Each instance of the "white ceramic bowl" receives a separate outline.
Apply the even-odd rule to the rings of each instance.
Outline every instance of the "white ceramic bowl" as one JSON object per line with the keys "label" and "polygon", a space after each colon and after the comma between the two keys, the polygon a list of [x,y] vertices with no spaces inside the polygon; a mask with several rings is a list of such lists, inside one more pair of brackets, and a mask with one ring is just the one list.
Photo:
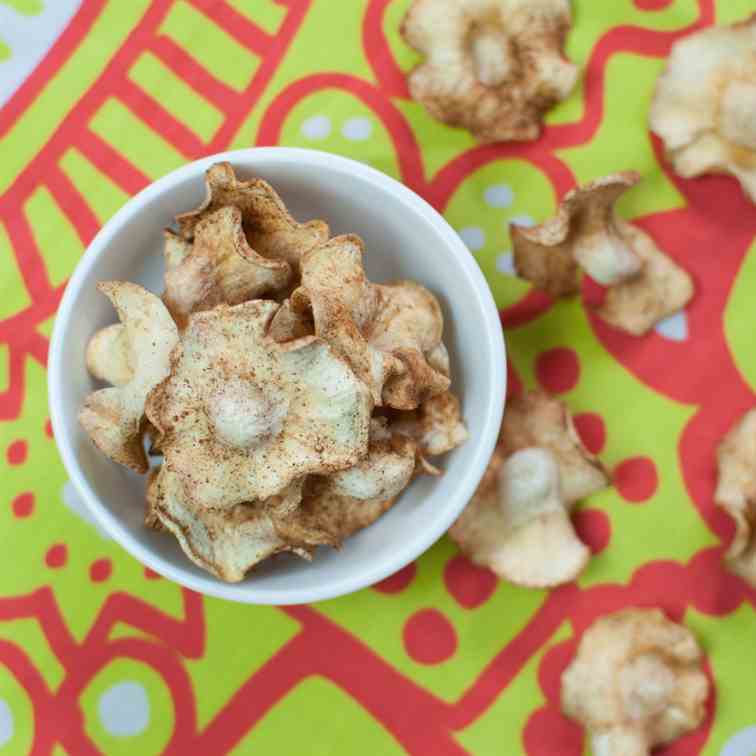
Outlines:
{"label": "white ceramic bowl", "polygon": [[[55,438],[70,478],[100,525],[133,556],[160,574],[194,590],[217,597],[251,603],[280,604],[305,603],[338,596],[369,586],[405,566],[433,544],[459,515],[478,484],[494,446],[500,424],[506,387],[505,352],[499,318],[490,291],[472,256],[443,218],[427,203],[403,185],[370,167],[341,157],[314,151],[274,147],[242,150],[203,158],[161,178],[134,197],[105,225],[88,248],[66,288],[55,323],[49,358],[50,409]],[[107,460],[96,450],[78,426],[77,413],[86,395],[95,387],[85,368],[84,353],[88,339],[98,328],[115,321],[115,312],[94,286],[99,280],[131,280],[159,293],[162,289],[162,231],[176,213],[196,207],[204,197],[203,173],[213,162],[229,160],[241,176],[257,175],[271,181],[297,219],[327,219],[333,233],[356,232],[367,244],[366,267],[370,278],[380,283],[403,277],[421,282],[438,296],[445,313],[445,340],[451,355],[453,390],[460,396],[470,438],[466,444],[442,458],[443,477],[416,479],[387,514],[346,542],[340,551],[321,549],[311,564],[294,557],[278,557],[238,584],[226,584],[193,565],[180,550],[174,538],[143,527],[144,479]]]}

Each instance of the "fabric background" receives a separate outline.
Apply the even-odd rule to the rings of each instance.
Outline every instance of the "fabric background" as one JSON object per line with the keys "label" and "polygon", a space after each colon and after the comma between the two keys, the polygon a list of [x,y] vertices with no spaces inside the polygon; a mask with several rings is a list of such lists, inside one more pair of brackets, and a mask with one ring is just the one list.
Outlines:
{"label": "fabric background", "polygon": [[[397,32],[410,0],[0,0],[0,594],[0,754],[91,754],[514,754],[579,756],[584,748],[581,731],[558,714],[558,680],[583,629],[598,615],[629,605],[658,605],[698,633],[715,686],[705,726],[664,753],[746,756],[756,753],[755,592],[722,569],[721,555],[733,526],[713,505],[715,443],[754,399],[753,294],[756,277],[756,210],[728,177],[682,181],[671,173],[645,123],[653,85],[674,39],[706,24],[736,21],[756,9],[753,0],[576,0],[568,53],[584,70],[574,95],[551,113],[539,142],[480,147],[465,133],[434,122],[407,95],[404,73],[417,61]],[[90,523],[58,459],[48,420],[45,364],[51,327],[66,279],[97,229],[136,191],[184,162],[219,150],[256,145],[314,146],[364,161],[404,181],[444,213],[475,255],[497,299],[509,345],[512,389],[540,384],[571,404],[586,442],[615,473],[616,485],[582,504],[575,521],[596,555],[578,583],[548,593],[515,588],[470,565],[445,538],[414,564],[372,589],[314,606],[283,609],[241,606],[200,597],[146,571]],[[557,197],[577,183],[620,169],[638,169],[646,179],[623,198],[620,207],[696,278],[697,294],[690,306],[642,339],[618,334],[591,315],[580,298],[555,304],[513,276],[507,225],[511,219],[540,221],[554,212]]]}

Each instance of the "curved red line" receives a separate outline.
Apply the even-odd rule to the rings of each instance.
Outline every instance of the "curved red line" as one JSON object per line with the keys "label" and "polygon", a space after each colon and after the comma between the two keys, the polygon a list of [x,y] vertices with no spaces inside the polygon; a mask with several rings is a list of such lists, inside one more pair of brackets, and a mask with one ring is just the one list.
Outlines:
{"label": "curved red line", "polygon": [[405,99],[409,99],[410,95],[405,74],[396,63],[384,32],[384,18],[386,10],[392,0],[370,0],[363,20],[362,31],[362,43],[366,56],[382,90],[389,96]]}
{"label": "curved red line", "polygon": [[42,89],[53,77],[72,54],[89,31],[104,7],[106,0],[84,0],[81,6],[52,47],[30,75],[0,111],[0,138],[4,137],[11,127],[16,122]]}
{"label": "curved red line", "polygon": [[352,93],[376,113],[389,133],[394,145],[399,164],[402,181],[420,194],[424,194],[425,186],[424,172],[420,155],[419,146],[412,131],[400,111],[373,85],[352,75],[333,72],[315,74],[299,79],[281,91],[269,106],[261,122],[256,141],[257,145],[274,145],[279,142],[284,121],[288,114],[302,99],[318,90],[329,89],[338,89]]}

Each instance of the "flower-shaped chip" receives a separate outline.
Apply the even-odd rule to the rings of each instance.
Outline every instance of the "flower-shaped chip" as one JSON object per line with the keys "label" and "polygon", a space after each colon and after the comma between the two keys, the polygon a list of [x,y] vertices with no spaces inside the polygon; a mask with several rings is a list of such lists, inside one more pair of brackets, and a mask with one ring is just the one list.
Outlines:
{"label": "flower-shaped chip", "polygon": [[489,568],[499,576],[517,585],[536,588],[552,587],[572,581],[582,572],[589,560],[590,550],[577,538],[569,516],[569,506],[561,491],[559,466],[553,453],[536,447],[519,450],[510,456],[499,466],[497,479],[492,486],[490,480],[478,490],[468,506],[448,533],[473,562]]}
{"label": "flower-shaped chip", "polygon": [[[302,283],[274,319],[270,330],[278,340],[285,341],[296,333],[307,332],[307,311],[312,313],[315,334],[325,340],[351,364],[356,374],[369,386],[375,405],[385,404],[400,409],[414,409],[427,398],[446,391],[450,385],[448,356],[442,342],[443,316],[437,300],[427,289],[413,282],[400,281],[390,285],[372,285],[367,279],[362,262],[365,245],[356,235],[344,235],[310,250],[302,258]],[[291,317],[300,313],[300,323]]]}
{"label": "flower-shaped chip", "polygon": [[187,496],[198,506],[226,509],[247,502],[264,500],[276,495],[296,479],[310,473],[329,473],[348,468],[360,461],[367,454],[371,401],[366,387],[324,341],[312,336],[279,345],[266,332],[278,306],[275,302],[256,300],[233,306],[223,305],[191,316],[172,360],[171,375],[150,394],[146,415],[162,435],[161,446],[167,467],[181,478]]}
{"label": "flower-shaped chip", "polygon": [[436,118],[451,125],[467,128],[479,141],[530,140],[538,138],[543,114],[570,94],[577,79],[578,69],[564,57],[563,48],[566,35],[571,23],[570,0],[414,0],[402,24],[401,31],[407,43],[425,56],[426,60],[411,72],[409,79],[410,93]]}
{"label": "flower-shaped chip", "polygon": [[611,325],[634,335],[643,335],[660,320],[684,307],[693,296],[694,288],[691,276],[660,250],[648,235],[616,214],[614,204],[620,195],[639,181],[639,173],[623,172],[601,178],[569,192],[560,205],[558,215],[539,226],[528,228],[514,225],[510,227],[516,268],[519,274],[553,296],[569,296],[579,291],[578,268],[582,269],[598,282],[609,287],[598,314]]}
{"label": "flower-shaped chip", "polygon": [[166,234],[166,264],[164,302],[179,325],[183,327],[190,313],[210,309],[220,303],[234,305],[267,293],[280,291],[286,287],[291,277],[291,269],[287,261],[264,258],[249,246],[242,225],[242,215],[239,208],[228,206],[204,215],[194,228],[194,242],[188,250],[174,237]]}
{"label": "flower-shaped chip", "polygon": [[563,712],[584,726],[590,737],[593,753],[602,756],[647,756],[655,746],[671,742],[698,727],[704,719],[709,683],[702,669],[702,654],[694,636],[688,629],[669,620],[657,609],[628,609],[599,619],[583,634],[576,656],[562,675],[561,694]]}
{"label": "flower-shaped chip", "polygon": [[710,27],[684,37],[673,45],[665,70],[658,79],[650,113],[650,127],[662,140],[677,173],[687,178],[709,173],[727,173],[737,177],[749,199],[756,202],[756,13],[748,19],[730,26]]}
{"label": "flower-shaped chip", "polygon": [[[492,460],[495,475],[499,456],[507,457],[516,451],[531,447],[543,448],[553,453],[559,466],[562,492],[566,501],[571,504],[589,496],[606,487],[609,482],[609,476],[598,458],[587,450],[578,436],[569,411],[564,403],[540,391],[530,391],[508,401],[503,421],[497,449]],[[488,470],[482,482],[487,482]]]}
{"label": "flower-shaped chip", "polygon": [[756,525],[756,408],[747,412],[725,437],[720,444],[717,452],[719,477],[715,497],[716,503],[731,515],[735,521],[736,528],[734,538],[725,557],[731,569],[756,588],[756,535],[753,530]]}
{"label": "flower-shaped chip", "polygon": [[577,273],[579,266],[599,283],[609,286],[628,279],[640,271],[642,261],[623,232],[613,206],[617,199],[640,180],[639,174],[632,172],[622,172],[592,181],[567,193],[561,202],[556,216],[542,224],[531,228],[517,225],[510,225],[515,264],[518,274],[553,296],[564,296],[577,293],[579,289]]}
{"label": "flower-shaped chip", "polygon": [[363,266],[364,243],[357,235],[343,235],[335,238],[306,252],[301,260],[301,286],[293,292],[289,305],[282,307],[271,327],[274,334],[280,334],[290,320],[291,312],[299,313],[304,322],[299,329],[306,328],[307,312],[311,312],[315,334],[329,343],[338,354],[350,364],[357,375],[369,388],[375,404],[380,404],[382,388],[388,376],[403,368],[397,359],[372,347],[366,339],[365,332],[375,317],[379,297],[377,289],[368,282]]}
{"label": "flower-shaped chip", "polygon": [[372,524],[395,503],[396,497],[385,499],[359,499],[334,492],[326,479],[313,477],[307,479],[301,505],[287,517],[276,520],[276,530],[283,541],[299,544],[299,548],[311,550],[319,545],[340,546],[345,539]]}
{"label": "flower-shaped chip", "polygon": [[[104,345],[122,367],[99,369],[98,376],[113,377],[122,371],[124,363],[129,368],[130,377],[116,385],[93,392],[87,397],[79,414],[79,422],[95,444],[107,457],[140,473],[147,472],[148,465],[142,442],[142,432],[145,401],[150,391],[168,375],[171,354],[179,339],[176,325],[160,299],[136,284],[125,282],[102,282],[97,284],[99,290],[110,299],[125,331],[111,330],[105,338],[102,331],[94,335],[95,346],[88,347],[88,362],[92,365],[103,365],[102,354],[95,359],[91,355]],[[125,378],[125,373],[118,378]]]}
{"label": "flower-shaped chip", "polygon": [[223,580],[234,583],[242,580],[250,569],[271,555],[290,550],[309,559],[309,549],[286,541],[279,536],[275,524],[278,519],[285,520],[299,505],[302,495],[302,481],[294,481],[278,494],[264,501],[237,504],[227,509],[211,509],[199,506],[186,494],[186,490],[179,477],[164,465],[156,477],[154,499],[150,513],[169,531],[176,537],[183,551],[192,562]]}
{"label": "flower-shaped chip", "polygon": [[195,228],[201,220],[221,207],[233,206],[241,211],[243,228],[250,246],[263,258],[287,262],[295,272],[299,270],[299,262],[303,253],[308,249],[327,240],[329,233],[328,225],[319,219],[299,224],[290,214],[280,197],[266,181],[258,178],[247,181],[239,181],[230,163],[224,162],[212,165],[206,173],[206,199],[198,209],[180,215],[176,218],[181,236],[186,239],[192,239],[195,234]]}

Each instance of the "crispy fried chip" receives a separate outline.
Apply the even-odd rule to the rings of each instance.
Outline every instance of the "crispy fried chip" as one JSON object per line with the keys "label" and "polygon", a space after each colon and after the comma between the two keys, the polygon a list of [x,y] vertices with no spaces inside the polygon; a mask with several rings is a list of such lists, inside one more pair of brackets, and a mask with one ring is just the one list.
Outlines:
{"label": "crispy fried chip", "polygon": [[[378,289],[368,282],[362,263],[364,244],[357,235],[346,235],[333,238],[329,242],[313,248],[303,256],[301,266],[301,285],[291,296],[291,309],[305,317],[307,309],[311,311],[316,335],[328,342],[339,355],[349,363],[357,375],[369,388],[375,404],[380,404],[382,389],[387,377],[404,368],[398,359],[371,346],[364,333],[375,317],[379,300]],[[274,320],[274,332],[279,332],[283,325]],[[288,314],[284,312],[279,319],[288,318]],[[304,321],[299,330],[307,326]]]}
{"label": "crispy fried chip", "polygon": [[236,206],[241,212],[244,231],[250,246],[263,258],[287,262],[296,273],[302,256],[309,248],[327,240],[329,232],[328,226],[324,221],[314,220],[303,224],[295,221],[276,192],[267,182],[258,178],[247,181],[238,180],[230,163],[224,162],[212,165],[206,174],[206,198],[200,208],[177,216],[181,237],[191,240],[195,234],[195,227],[201,220],[221,207]]}
{"label": "crispy fried chip", "polygon": [[563,712],[584,726],[590,737],[593,753],[605,756],[645,756],[657,745],[668,743],[697,728],[704,719],[709,683],[702,669],[702,654],[694,636],[687,628],[670,621],[659,610],[627,609],[618,613],[600,618],[583,634],[576,656],[562,676],[561,695]]}
{"label": "crispy fried chip", "polygon": [[606,322],[633,335],[643,335],[662,319],[686,306],[694,294],[694,286],[691,276],[662,252],[648,235],[632,224],[620,220],[619,227],[644,265],[638,275],[609,288],[604,301],[597,311]]}
{"label": "crispy fried chip", "polygon": [[307,479],[301,506],[287,517],[277,519],[275,524],[277,533],[287,543],[297,544],[302,550],[312,549],[319,545],[328,545],[337,547],[348,537],[372,524],[395,503],[396,497],[388,499],[360,499],[335,493],[330,487],[327,479],[312,477]]}
{"label": "crispy fried chip", "polygon": [[86,366],[91,375],[114,386],[124,386],[132,379],[134,371],[130,361],[129,336],[126,328],[121,322],[100,329],[89,341],[86,352]]}
{"label": "crispy fried chip", "polygon": [[95,444],[107,457],[140,473],[147,472],[148,465],[142,442],[141,429],[146,397],[153,388],[168,375],[171,352],[178,342],[177,328],[160,299],[136,284],[124,282],[100,282],[98,287],[111,301],[126,332],[118,338],[125,338],[128,343],[128,364],[133,372],[129,382],[90,393],[79,414],[79,422]]}
{"label": "crispy fried chip", "polygon": [[367,456],[351,468],[337,472],[328,477],[322,491],[359,500],[385,500],[395,498],[409,483],[415,470],[417,446],[410,438],[387,432],[383,425],[374,420],[371,424],[371,438]]}
{"label": "crispy fried chip", "polygon": [[284,519],[299,506],[302,494],[302,481],[292,482],[279,494],[264,501],[238,504],[226,509],[211,509],[195,505],[178,476],[163,466],[156,479],[154,513],[164,527],[176,537],[183,551],[191,561],[223,580],[234,583],[242,580],[250,569],[269,556],[284,551],[293,551],[308,559],[309,552],[286,542],[278,535],[275,524],[276,519]]}
{"label": "crispy fried chip", "polygon": [[736,525],[735,535],[725,558],[731,569],[756,587],[756,538],[753,527],[756,523],[756,408],[746,413],[728,433],[720,444],[717,453],[719,477],[715,497],[715,502],[732,516]]}
{"label": "crispy fried chip", "polygon": [[562,491],[565,499],[570,504],[585,498],[607,486],[609,477],[601,462],[585,448],[577,434],[569,411],[564,403],[539,391],[530,391],[521,396],[510,399],[505,412],[499,441],[498,450],[506,457],[519,450],[530,447],[540,447],[552,452],[559,465]]}
{"label": "crispy fried chip", "polygon": [[582,572],[590,557],[590,551],[577,537],[569,517],[568,504],[563,498],[560,485],[560,473],[555,456],[549,451],[539,448],[527,448],[514,453],[498,466],[496,484],[481,487],[448,533],[473,562],[489,568],[499,576],[517,585],[536,588],[552,587],[572,581]]}
{"label": "crispy fried chip", "polygon": [[687,178],[707,173],[727,173],[737,178],[748,197],[756,202],[756,13],[750,18],[731,26],[709,27],[683,38],[673,45],[665,70],[658,79],[650,113],[650,128],[663,140],[667,154],[678,174]]}
{"label": "crispy fried chip", "polygon": [[624,281],[638,273],[641,267],[641,260],[624,233],[614,210],[614,205],[619,196],[641,179],[638,173],[624,172],[610,175],[590,182],[569,192],[561,202],[556,216],[542,224],[531,228],[515,225],[510,226],[515,264],[518,274],[554,296],[570,295],[578,291],[577,269],[578,265],[602,285],[612,285]]}
{"label": "crispy fried chip", "polygon": [[570,2],[562,0],[414,0],[402,24],[401,33],[408,44],[425,56],[426,60],[411,72],[409,79],[410,93],[436,118],[451,125],[465,127],[481,142],[535,139],[539,136],[542,117],[554,104],[566,98],[573,88],[578,74],[577,68],[563,56],[564,41],[571,24]]}
{"label": "crispy fried chip", "polygon": [[172,361],[170,376],[150,394],[146,415],[163,436],[161,445],[167,466],[181,478],[187,496],[198,506],[228,509],[241,503],[269,499],[304,474],[336,472],[358,463],[367,453],[371,401],[366,387],[324,341],[312,336],[280,345],[265,334],[278,306],[275,302],[256,300],[231,307],[224,305],[191,316]]}
{"label": "crispy fried chip", "polygon": [[264,258],[249,246],[242,227],[242,216],[239,208],[227,206],[205,215],[194,227],[194,241],[189,251],[179,250],[180,241],[167,236],[165,255],[168,263],[166,267],[164,301],[177,323],[183,327],[190,313],[210,309],[220,303],[234,305],[267,293],[280,291],[286,287],[291,277],[291,268],[286,261]]}
{"label": "crispy fried chip", "polygon": [[383,390],[383,403],[397,409],[412,410],[431,397],[446,392],[450,386],[448,354],[441,340],[443,332],[443,315],[438,301],[426,288],[412,281],[398,281],[390,285],[379,285],[374,287],[378,294],[378,303],[375,317],[370,326],[368,339],[371,346],[400,360],[404,367],[388,377]]}
{"label": "crispy fried chip", "polygon": [[403,434],[416,441],[420,450],[423,455],[434,456],[448,452],[464,443],[469,436],[462,418],[459,401],[453,393],[448,391],[424,401],[415,411],[397,413],[392,417],[391,428],[394,432]]}

